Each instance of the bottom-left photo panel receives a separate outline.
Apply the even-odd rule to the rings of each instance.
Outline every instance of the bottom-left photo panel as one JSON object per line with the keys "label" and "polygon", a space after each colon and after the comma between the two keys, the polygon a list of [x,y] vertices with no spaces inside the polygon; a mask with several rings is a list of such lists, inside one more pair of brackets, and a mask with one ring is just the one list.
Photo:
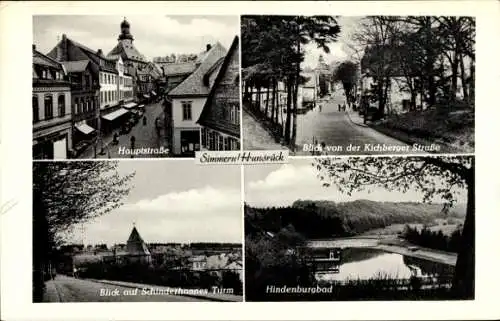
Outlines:
{"label": "bottom-left photo panel", "polygon": [[224,302],[243,301],[243,280],[241,170],[239,166],[198,166],[191,160],[123,160],[119,161],[47,161],[33,162],[33,302],[169,302],[213,301]]}

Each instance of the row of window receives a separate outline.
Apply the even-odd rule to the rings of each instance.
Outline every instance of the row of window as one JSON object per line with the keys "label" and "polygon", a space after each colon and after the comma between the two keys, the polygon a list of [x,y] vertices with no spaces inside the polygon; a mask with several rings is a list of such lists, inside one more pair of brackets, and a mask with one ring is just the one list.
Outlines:
{"label": "row of window", "polygon": [[222,135],[215,131],[210,130],[206,128],[202,128],[201,133],[201,139],[203,147],[209,150],[215,151],[240,150],[240,144],[239,140],[231,137]]}
{"label": "row of window", "polygon": [[100,74],[100,83],[103,84],[116,84],[117,75],[107,74]]}
{"label": "row of window", "polygon": [[100,98],[102,106],[103,105],[105,105],[113,101],[116,101],[117,99],[116,91],[102,91],[100,94]]}
{"label": "row of window", "polygon": [[[54,118],[54,105],[53,98],[52,94],[46,94],[44,97],[42,106],[39,106],[39,100],[37,95],[32,95],[32,103],[33,123],[35,123],[44,120],[49,120]],[[63,117],[66,115],[65,104],[65,94],[60,94],[57,99],[57,117]],[[40,112],[41,109],[45,110],[42,118]]]}
{"label": "row of window", "polygon": [[108,103],[123,99],[132,97],[132,90],[124,91],[120,90],[117,95],[117,91],[102,91],[100,94],[101,104],[104,105],[108,104]]}
{"label": "row of window", "polygon": [[95,110],[97,106],[98,105],[96,101],[87,97],[86,99],[82,98],[77,98],[75,99],[74,108],[73,112],[76,114],[80,114]]}
{"label": "row of window", "polygon": [[34,67],[37,74],[40,79],[57,80],[63,80],[64,76],[63,72],[47,68],[44,68],[38,65]]}

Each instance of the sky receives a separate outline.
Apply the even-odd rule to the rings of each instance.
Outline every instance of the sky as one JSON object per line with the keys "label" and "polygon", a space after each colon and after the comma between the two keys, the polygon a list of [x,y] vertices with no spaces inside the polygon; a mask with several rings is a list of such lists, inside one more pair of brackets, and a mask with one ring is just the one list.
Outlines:
{"label": "sky", "polygon": [[[142,15],[136,16],[126,15],[126,19],[130,24],[130,32],[134,38],[134,45],[149,61],[154,57],[174,54],[191,53],[196,54],[206,49],[206,44],[218,41],[228,50],[235,35],[239,35],[239,16],[188,16]],[[47,53],[56,45],[62,34],[96,51],[101,48],[105,54],[109,53],[118,42],[118,37],[121,31],[120,25],[125,16],[95,15],[39,15],[33,17],[33,42],[41,53]]]}
{"label": "sky", "polygon": [[123,175],[134,173],[129,194],[123,200],[124,205],[86,224],[78,224],[67,240],[74,243],[93,244],[104,243],[111,245],[118,243],[126,243],[134,224],[146,243],[157,242],[177,242],[181,243],[198,242],[233,242],[238,243],[242,241],[241,188],[241,169],[237,166],[217,166],[197,165],[191,160],[151,161],[132,160],[134,161],[119,161],[118,172]]}
{"label": "sky", "polygon": [[348,44],[352,43],[352,36],[356,29],[361,17],[356,17],[343,16],[335,19],[341,28],[341,31],[336,42],[332,43],[328,46],[330,49],[330,53],[326,54],[322,49],[318,49],[316,45],[310,43],[305,48],[306,55],[303,63],[303,67],[315,68],[317,64],[320,55],[323,55],[326,63],[337,63],[349,59],[353,52],[347,45]]}
{"label": "sky", "polygon": [[[328,200],[336,202],[347,202],[362,199],[375,201],[398,202],[422,202],[422,194],[413,190],[403,193],[395,191],[388,191],[384,189],[372,189],[372,191],[353,192],[351,196],[340,192],[335,186],[327,187],[323,187],[322,183],[317,176],[318,172],[316,168],[312,166],[314,159],[298,159],[294,158],[289,160],[289,164],[283,164],[279,165],[273,164],[257,166],[247,166],[244,173],[245,181],[244,187],[245,201],[248,205],[258,207],[281,206],[286,206],[290,205],[297,200]],[[465,195],[461,195],[459,202],[465,202]]]}

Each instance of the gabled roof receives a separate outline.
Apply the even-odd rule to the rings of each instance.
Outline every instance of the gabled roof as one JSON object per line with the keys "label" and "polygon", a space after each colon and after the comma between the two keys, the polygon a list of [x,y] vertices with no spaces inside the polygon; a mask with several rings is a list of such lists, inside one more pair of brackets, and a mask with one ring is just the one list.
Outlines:
{"label": "gabled roof", "polygon": [[[217,102],[216,92],[229,67],[232,58],[235,52],[238,53],[239,43],[239,39],[237,35],[234,39],[229,51],[223,60],[222,65],[211,89],[197,123],[204,126],[229,134],[236,137],[240,137],[240,126],[221,119],[221,109],[225,108],[226,106]],[[232,84],[239,90],[239,83]],[[239,102],[239,94],[238,96],[238,104]]]}
{"label": "gabled roof", "polygon": [[204,85],[203,80],[205,75],[220,58],[224,57],[227,51],[218,41],[207,53],[198,68],[182,82],[176,87],[170,91],[169,96],[206,96],[210,93],[210,88]]}
{"label": "gabled roof", "polygon": [[50,56],[45,55],[38,51],[34,49],[33,50],[33,64],[38,65],[55,68],[58,69],[63,69],[62,64],[57,61],[56,60],[49,57]]}
{"label": "gabled roof", "polygon": [[119,41],[117,45],[109,52],[107,56],[120,55],[125,59],[146,62],[146,60],[144,56],[137,50],[131,41]]}
{"label": "gabled roof", "polygon": [[137,230],[135,226],[134,226],[127,242],[127,251],[129,254],[138,255],[150,255],[150,253],[145,243],[140,235]]}
{"label": "gabled roof", "polygon": [[164,64],[162,66],[164,69],[166,77],[167,76],[183,75],[192,73],[196,68],[196,64],[193,62],[186,62],[182,63],[178,63]]}
{"label": "gabled roof", "polygon": [[57,45],[49,54],[55,54],[55,50],[58,46],[62,45],[63,42],[66,41],[70,44],[80,49],[88,58],[91,61],[98,66],[101,70],[113,73],[117,73],[117,72],[114,68],[110,68],[106,66],[102,66],[100,63],[101,58],[105,61],[110,61],[110,60],[101,55],[100,55],[95,51],[84,45],[63,35],[63,38]]}
{"label": "gabled roof", "polygon": [[85,71],[89,63],[89,60],[81,60],[79,61],[68,61],[62,62],[62,64],[65,68],[68,73],[75,72],[81,72]]}

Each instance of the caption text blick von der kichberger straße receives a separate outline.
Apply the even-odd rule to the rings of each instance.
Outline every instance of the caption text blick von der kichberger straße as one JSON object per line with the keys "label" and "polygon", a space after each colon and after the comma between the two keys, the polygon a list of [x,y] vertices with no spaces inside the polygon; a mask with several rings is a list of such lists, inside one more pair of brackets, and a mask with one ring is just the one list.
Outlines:
{"label": "caption text blick von der kichberger stra\u00dfe", "polygon": [[424,145],[416,143],[412,145],[399,145],[377,144],[367,144],[359,145],[353,144],[345,145],[337,145],[305,144],[303,146],[303,152],[358,152],[362,151],[367,152],[431,152],[436,152],[440,151],[440,146],[436,144]]}

